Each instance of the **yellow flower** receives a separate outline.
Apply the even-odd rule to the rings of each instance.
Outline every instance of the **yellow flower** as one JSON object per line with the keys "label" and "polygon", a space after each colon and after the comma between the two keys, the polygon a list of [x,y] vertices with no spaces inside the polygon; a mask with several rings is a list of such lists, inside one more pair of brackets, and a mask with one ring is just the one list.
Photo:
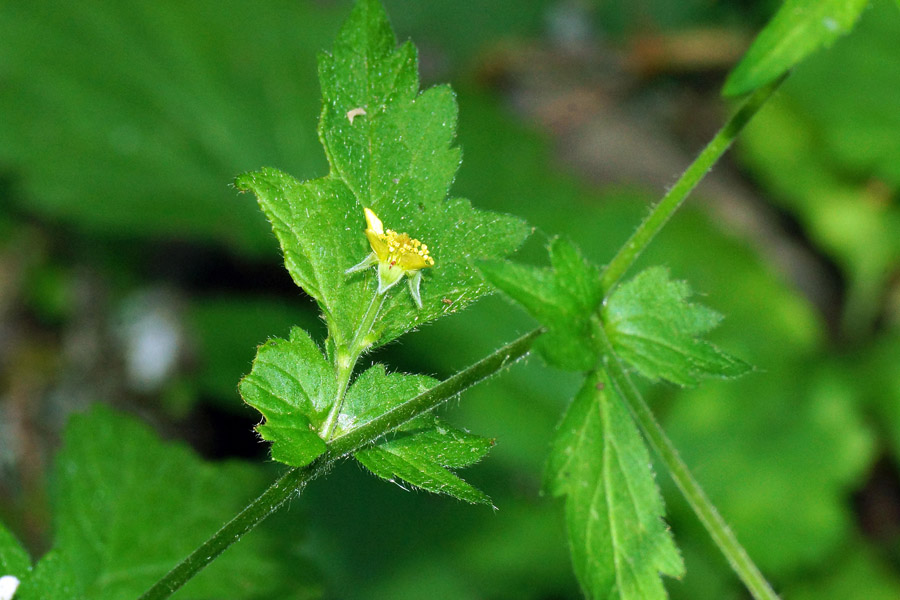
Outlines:
{"label": "yellow flower", "polygon": [[417,306],[421,309],[422,305],[419,289],[421,281],[421,269],[431,267],[435,264],[426,245],[404,233],[398,233],[390,229],[385,230],[382,222],[370,208],[364,208],[367,225],[365,233],[373,252],[361,262],[345,272],[349,274],[378,264],[379,288],[377,293],[381,294],[394,285],[405,275],[409,277],[409,289]]}

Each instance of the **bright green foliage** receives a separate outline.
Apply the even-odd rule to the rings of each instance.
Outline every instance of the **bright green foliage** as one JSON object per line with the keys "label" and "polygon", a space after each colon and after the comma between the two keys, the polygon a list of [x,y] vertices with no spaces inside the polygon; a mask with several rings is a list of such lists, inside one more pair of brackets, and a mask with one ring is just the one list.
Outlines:
{"label": "bright green foliage", "polygon": [[776,79],[819,48],[829,45],[852,29],[863,10],[868,4],[868,0],[786,0],[774,17],[759,35],[740,63],[732,72],[726,82],[723,93],[732,96],[750,92]]}
{"label": "bright green foliage", "polygon": [[[750,377],[725,384],[707,384],[687,391],[667,409],[666,428],[687,463],[702,465],[701,476],[706,492],[734,528],[738,538],[763,571],[775,578],[785,579],[832,562],[858,526],[849,498],[862,484],[877,454],[878,441],[859,404],[860,379],[844,378],[832,366],[797,358],[783,365],[772,365],[764,376]],[[672,514],[678,512],[685,527],[698,527],[688,507],[679,505],[673,488]],[[747,481],[765,482],[765,485],[746,485]]]}
{"label": "bright green foliage", "polygon": [[723,352],[711,344],[697,337],[713,329],[721,320],[721,316],[707,307],[686,302],[691,293],[687,282],[670,280],[667,269],[652,266],[615,290],[603,307],[602,314],[604,325],[617,354],[649,379],[664,379],[681,385],[692,386],[709,377],[733,378],[747,373],[751,368],[748,364]]}
{"label": "bright green foliage", "polygon": [[785,590],[784,597],[793,600],[841,600],[864,596],[866,600],[895,600],[900,597],[900,580],[895,567],[858,540],[850,540],[847,547],[843,548],[839,555],[829,560],[825,573],[816,573],[805,582]]}
{"label": "bright green foliage", "polygon": [[324,314],[332,340],[339,352],[349,343],[377,287],[372,271],[345,275],[344,271],[360,262],[371,251],[363,232],[365,225],[363,206],[373,209],[387,227],[419,239],[428,246],[436,266],[425,270],[421,291],[424,307],[418,310],[409,294],[401,289],[391,292],[370,337],[376,346],[387,342],[412,328],[467,305],[490,290],[471,264],[474,259],[504,256],[516,248],[527,234],[523,223],[518,219],[474,210],[466,200],[445,198],[460,161],[460,151],[453,146],[457,112],[454,96],[448,87],[437,87],[419,93],[415,47],[408,43],[398,47],[379,2],[372,0],[360,0],[340,33],[332,53],[320,56],[320,81],[324,97],[319,134],[332,169],[328,177],[304,183],[271,168],[240,176],[235,183],[240,190],[254,190],[282,246],[286,265],[296,283],[317,300]]}
{"label": "bright green foliage", "polygon": [[684,566],[671,534],[662,519],[664,512],[663,502],[651,472],[649,454],[630,416],[621,401],[616,397],[604,375],[595,373],[588,377],[559,425],[548,464],[546,486],[555,496],[566,496],[566,517],[575,572],[588,598],[630,600],[650,600],[667,598],[660,574],[679,577],[684,573]]}
{"label": "bright green foliage", "polygon": [[336,395],[336,383],[333,372],[319,348],[304,330],[296,327],[291,330],[290,339],[272,339],[259,348],[251,372],[241,381],[240,392],[246,402],[261,412],[266,421],[256,427],[262,438],[272,443],[271,451],[273,459],[294,466],[305,466],[325,451],[325,442],[318,434],[318,429]]}
{"label": "bright green foliage", "polygon": [[794,73],[774,99],[745,130],[738,154],[746,167],[770,192],[769,196],[800,221],[807,236],[839,266],[848,288],[843,308],[844,334],[851,337],[867,332],[879,315],[892,274],[900,260],[900,206],[890,198],[900,187],[900,95],[893,92],[900,88],[900,55],[895,48],[900,35],[900,14],[892,4],[881,0],[865,11],[854,34],[841,39],[830,49],[810,58]]}
{"label": "bright green foliage", "polygon": [[313,57],[329,40],[339,22],[339,11],[303,2],[269,2],[264,9],[241,0],[164,0],[150,4],[137,0],[93,0],[90,5],[61,4],[53,0],[38,0],[24,4],[4,3],[0,17],[0,77],[0,161],[23,193],[10,198],[29,212],[84,232],[113,237],[186,239],[223,245],[234,252],[274,256],[270,233],[252,204],[241,200],[223,184],[239,172],[261,164],[281,164],[292,169],[312,170],[324,163],[317,152],[317,140],[306,124],[318,110]]}
{"label": "bright green foliage", "polygon": [[387,374],[384,365],[375,364],[360,375],[348,390],[337,432],[341,432],[364,424],[406,400],[418,395],[437,384],[437,380],[427,376],[396,373]]}
{"label": "bright green foliage", "polygon": [[460,468],[468,466],[482,459],[493,445],[493,441],[461,431],[434,417],[426,415],[404,426],[396,436],[356,453],[356,459],[378,476],[390,481],[401,480],[431,492],[447,494],[472,503],[491,504],[490,498],[449,471],[448,468]]}
{"label": "bright green foliage", "polygon": [[[356,458],[374,473],[387,480],[399,479],[428,491],[447,494],[473,503],[491,503],[488,497],[450,472],[446,468],[462,468],[480,460],[492,446],[492,441],[456,429],[432,416],[425,415],[412,421],[401,427],[397,436],[379,441],[374,445],[357,453]],[[387,374],[383,365],[376,364],[361,374],[348,391],[338,428],[338,433],[360,426],[405,401],[425,391],[438,382],[427,376],[393,373]]]}
{"label": "bright green foliage", "polygon": [[530,314],[548,328],[548,333],[538,340],[538,348],[549,363],[564,369],[583,371],[596,366],[598,352],[592,340],[591,328],[596,326],[596,311],[602,298],[598,268],[586,261],[577,248],[571,242],[556,237],[549,246],[551,269],[499,261],[484,261],[478,266],[490,282],[523,307]]}
{"label": "bright green foliage", "polygon": [[14,575],[21,579],[30,567],[31,563],[28,554],[11,533],[0,522],[0,577],[7,575]]}
{"label": "bright green foliage", "polygon": [[[134,599],[243,506],[264,483],[261,473],[240,464],[207,465],[183,446],[163,444],[143,426],[101,407],[70,419],[63,448],[57,458],[57,484],[53,499],[56,536],[53,548],[24,580],[15,600]],[[271,550],[271,540],[252,535],[241,542],[179,592],[178,599],[285,597],[302,597],[306,584],[280,570],[282,563]],[[294,555],[292,573],[301,573]]]}

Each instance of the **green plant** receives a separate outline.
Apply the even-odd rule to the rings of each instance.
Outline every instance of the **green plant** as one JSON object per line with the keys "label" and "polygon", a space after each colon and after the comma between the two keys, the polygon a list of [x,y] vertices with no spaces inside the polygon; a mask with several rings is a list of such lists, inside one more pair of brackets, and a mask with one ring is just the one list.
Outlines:
{"label": "green plant", "polygon": [[[689,473],[630,380],[629,368],[647,377],[692,386],[709,377],[730,378],[746,373],[751,367],[700,338],[721,320],[714,311],[687,302],[691,290],[655,266],[620,284],[621,279],[697,183],[776,88],[788,67],[831,37],[804,33],[802,51],[765,53],[765,48],[747,55],[761,69],[739,67],[727,89],[753,94],[604,269],[591,265],[569,241],[553,239],[549,247],[551,270],[502,261],[526,238],[527,228],[516,218],[474,210],[465,200],[445,198],[461,158],[453,143],[457,107],[448,87],[419,91],[415,50],[410,43],[399,48],[376,1],[358,2],[332,53],[321,58],[320,75],[324,98],[319,132],[332,170],[326,178],[304,183],[271,168],[238,177],[236,188],[255,193],[280,242],[286,265],[295,282],[317,301],[329,329],[323,348],[299,327],[286,339],[274,339],[260,347],[252,371],[241,383],[243,398],[266,418],[258,433],[272,444],[272,457],[293,468],[149,590],[144,598],[167,597],[315,477],[350,455],[377,475],[475,503],[491,504],[487,495],[451,472],[481,459],[493,444],[430,415],[431,410],[536,348],[554,366],[589,374],[559,427],[548,466],[546,489],[565,498],[575,570],[585,592],[592,597],[654,598],[665,594],[659,574],[680,576],[682,560],[664,523],[662,501],[647,465],[650,460],[635,421],[754,597],[775,596]],[[213,523],[241,503],[250,483],[218,489],[221,479],[172,449],[157,449],[146,433],[112,414],[97,410],[73,428],[63,460],[60,529],[55,547],[27,577],[28,559],[3,529],[0,564],[5,572],[22,575],[21,597],[129,596],[137,585],[151,585],[159,575],[159,564],[170,562],[200,541],[184,537],[177,548],[167,542],[180,523],[167,515],[182,489],[193,485],[218,498]],[[491,290],[481,275],[536,317],[542,326],[442,382],[423,376],[391,373],[375,364],[353,377],[363,356],[415,327],[461,309]],[[87,444],[89,439],[129,442],[124,448],[164,466],[173,460],[190,466],[156,474],[165,498],[152,498],[111,488],[103,457],[91,468],[90,455],[110,446]],[[149,530],[123,526],[134,513],[149,522],[168,521],[170,528],[158,529],[158,554],[129,555],[121,540],[148,539]],[[135,497],[136,507],[116,507],[122,517],[99,520],[97,510],[79,513],[95,487],[108,496]],[[216,597],[236,583],[211,577],[191,582],[196,597]],[[786,17],[776,18],[770,30],[780,41]],[[806,30],[808,23],[796,15],[787,24]],[[402,237],[404,231],[421,239],[429,248]],[[139,472],[141,466],[117,463],[123,471]],[[164,516],[141,511],[166,506]],[[149,555],[155,568],[141,569]],[[232,484],[243,476],[228,474]]]}

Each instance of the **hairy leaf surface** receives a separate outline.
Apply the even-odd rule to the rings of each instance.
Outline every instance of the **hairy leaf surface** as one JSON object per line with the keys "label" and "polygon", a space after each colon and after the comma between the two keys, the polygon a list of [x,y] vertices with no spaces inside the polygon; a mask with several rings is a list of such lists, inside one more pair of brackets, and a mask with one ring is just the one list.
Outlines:
{"label": "hairy leaf surface", "polygon": [[340,33],[332,52],[319,57],[319,75],[324,99],[318,132],[331,168],[328,177],[303,183],[275,169],[265,169],[237,177],[237,189],[254,191],[279,240],[287,267],[295,282],[318,301],[338,350],[349,343],[377,286],[372,270],[347,275],[343,273],[372,252],[363,233],[366,226],[362,207],[370,207],[389,229],[410,234],[427,245],[436,265],[423,271],[421,293],[424,308],[419,309],[402,286],[391,291],[372,334],[378,346],[421,324],[460,309],[491,290],[471,264],[474,259],[503,256],[517,248],[527,234],[523,222],[518,219],[473,209],[467,200],[446,198],[460,161],[460,150],[453,146],[458,111],[452,91],[444,85],[419,92],[416,49],[409,42],[398,47],[383,10],[377,0],[360,0]]}
{"label": "hairy leaf surface", "polygon": [[722,316],[705,306],[687,303],[691,290],[686,282],[670,280],[667,269],[660,267],[650,267],[616,289],[605,304],[602,313],[604,325],[617,354],[650,379],[664,379],[681,385],[692,386],[709,377],[730,378],[741,376],[752,369],[748,364],[723,352],[713,345],[698,337],[714,328],[721,320]]}
{"label": "hairy leaf surface", "polygon": [[[53,497],[55,536],[53,548],[40,560],[30,575],[24,580],[15,600],[66,600],[89,598],[134,600],[245,505],[264,484],[263,474],[245,464],[227,463],[213,466],[205,463],[184,446],[162,443],[144,426],[100,406],[85,414],[72,417],[66,432],[64,446],[56,460],[56,486]],[[196,599],[280,597],[298,597],[308,585],[302,579],[304,572],[302,559],[296,555],[289,557],[291,575],[281,569],[284,564],[271,539],[253,533],[231,549],[178,593],[178,597]]]}
{"label": "hairy leaf surface", "polygon": [[[492,446],[492,441],[456,429],[430,415],[424,415],[402,426],[394,436],[380,440],[373,445],[356,453],[355,457],[376,475],[391,481],[400,480],[429,491],[447,494],[474,503],[491,503],[487,496],[450,472],[447,468],[462,468],[480,460]],[[387,373],[383,365],[377,364],[361,374],[348,391],[338,427],[338,433],[360,426],[394,407],[434,386],[438,381],[427,376]]]}
{"label": "hairy leaf surface", "polygon": [[759,35],[742,60],[728,77],[723,91],[724,95],[738,95],[750,92],[776,79],[819,48],[829,45],[853,28],[870,0],[786,0],[776,14]]}
{"label": "hairy leaf surface", "polygon": [[588,262],[571,242],[561,238],[551,240],[549,248],[551,268],[543,268],[501,261],[483,261],[478,266],[490,282],[516,302],[548,329],[548,333],[538,339],[537,348],[549,363],[562,368],[581,371],[590,369],[596,365],[598,350],[592,339],[591,327],[596,323],[595,314],[602,298],[598,268]]}
{"label": "hairy leaf surface", "polygon": [[566,515],[574,570],[588,598],[632,600],[650,600],[667,598],[660,574],[679,577],[685,572],[682,560],[669,530],[663,521],[664,505],[650,469],[650,457],[637,429],[623,404],[611,391],[610,385],[603,375],[596,372],[587,378],[557,430],[548,464],[546,486],[554,496],[566,496]]}
{"label": "hairy leaf surface", "polygon": [[271,451],[273,459],[294,466],[305,466],[325,451],[325,442],[318,434],[318,429],[336,395],[336,382],[333,371],[318,347],[304,330],[296,327],[291,330],[290,340],[272,339],[259,348],[251,372],[241,381],[240,391],[245,401],[265,416],[265,422],[256,427],[263,439],[272,442]]}
{"label": "hairy leaf surface", "polygon": [[446,494],[471,503],[491,504],[490,497],[461,479],[449,470],[469,466],[484,457],[493,445],[494,441],[459,430],[432,416],[425,415],[402,428],[400,433],[395,436],[356,453],[355,457],[372,472],[384,479],[398,483],[397,479],[432,492]]}

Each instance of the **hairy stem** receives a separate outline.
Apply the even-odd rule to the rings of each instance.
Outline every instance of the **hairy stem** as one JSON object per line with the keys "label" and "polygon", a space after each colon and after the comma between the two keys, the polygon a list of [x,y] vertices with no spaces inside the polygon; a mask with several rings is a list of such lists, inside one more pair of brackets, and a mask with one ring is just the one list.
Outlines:
{"label": "hairy stem", "polygon": [[255,500],[143,594],[139,600],[161,600],[168,598],[230,546],[282,505],[293,495],[300,492],[307,483],[327,471],[341,458],[375,441],[400,425],[430,410],[517,361],[529,352],[535,340],[544,331],[539,329],[524,335],[430,389],[357,428],[342,433],[329,441],[326,453],[309,465],[289,470]]}
{"label": "hairy stem", "polygon": [[376,291],[348,348],[337,350],[336,364],[337,394],[327,417],[323,424],[320,432],[323,439],[328,441],[333,434],[342,408],[349,381],[360,355],[369,345],[366,340],[378,315],[386,297],[386,290],[380,292]]}
{"label": "hairy stem", "polygon": [[693,476],[633,383],[617,357],[602,326],[596,329],[596,338],[600,344],[603,365],[616,391],[625,403],[647,440],[668,469],[673,479],[703,525],[741,580],[756,600],[778,600],[778,596],[773,590]]}
{"label": "hairy stem", "polygon": [[788,75],[784,75],[774,82],[755,91],[726,123],[659,202],[654,207],[637,229],[608,264],[601,277],[602,288],[608,293],[634,263],[649,244],[706,174],[728,149],[743,128],[773,94]]}

